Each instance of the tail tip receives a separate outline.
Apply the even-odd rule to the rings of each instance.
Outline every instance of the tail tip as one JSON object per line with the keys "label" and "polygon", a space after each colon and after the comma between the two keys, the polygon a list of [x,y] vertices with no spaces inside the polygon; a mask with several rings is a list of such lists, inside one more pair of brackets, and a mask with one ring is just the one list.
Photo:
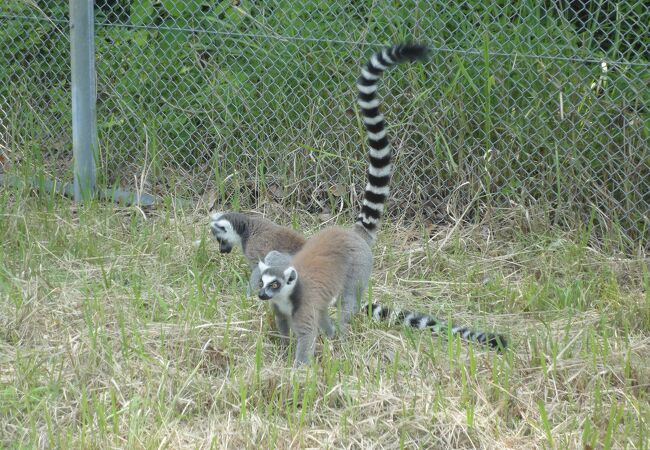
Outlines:
{"label": "tail tip", "polygon": [[487,344],[492,348],[500,352],[504,352],[508,347],[508,339],[504,336],[499,334],[495,334],[489,337]]}
{"label": "tail tip", "polygon": [[430,54],[430,49],[426,44],[416,43],[405,43],[397,46],[396,52],[403,58],[407,59],[411,61],[424,60],[428,58]]}

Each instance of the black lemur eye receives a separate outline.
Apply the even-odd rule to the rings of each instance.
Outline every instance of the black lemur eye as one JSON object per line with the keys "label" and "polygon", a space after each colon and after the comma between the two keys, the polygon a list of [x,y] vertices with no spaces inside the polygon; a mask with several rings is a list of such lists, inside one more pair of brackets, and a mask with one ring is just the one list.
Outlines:
{"label": "black lemur eye", "polygon": [[276,281],[275,281],[271,284],[271,288],[274,289],[278,289],[279,287],[279,283]]}

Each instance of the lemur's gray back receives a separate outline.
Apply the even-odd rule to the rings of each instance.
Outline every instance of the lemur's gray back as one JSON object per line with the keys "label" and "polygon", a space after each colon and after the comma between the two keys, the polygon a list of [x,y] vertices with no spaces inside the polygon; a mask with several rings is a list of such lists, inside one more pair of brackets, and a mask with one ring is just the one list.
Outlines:
{"label": "lemur's gray back", "polygon": [[[269,220],[259,217],[233,212],[212,214],[212,223],[216,224],[223,220],[227,221],[240,238],[242,251],[252,268],[269,253],[274,250],[284,253],[293,254],[297,253],[304,244],[305,238],[300,234],[290,228],[278,225]],[[213,234],[219,239],[214,230],[213,224]]]}
{"label": "lemur's gray back", "polygon": [[305,242],[305,238],[300,234],[289,228],[278,225],[266,219],[234,212],[211,213],[211,232],[219,243],[221,253],[229,253],[235,245],[240,247],[251,268],[251,274],[247,289],[248,296],[259,287],[260,279],[260,272],[257,263],[265,258],[268,253],[275,250],[288,254],[294,254],[298,252]]}

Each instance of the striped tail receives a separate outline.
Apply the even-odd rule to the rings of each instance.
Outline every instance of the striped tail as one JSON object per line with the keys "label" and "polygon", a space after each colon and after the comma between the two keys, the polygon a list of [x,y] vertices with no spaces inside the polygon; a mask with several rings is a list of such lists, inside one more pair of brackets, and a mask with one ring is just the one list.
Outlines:
{"label": "striped tail", "polygon": [[[394,311],[386,307],[374,303],[370,305],[372,318],[377,321],[384,320],[409,326],[418,329],[431,329],[432,332],[437,334],[446,333],[448,329],[448,323],[427,315],[415,313],[407,311]],[[452,326],[451,331],[451,335],[458,335],[464,340],[481,344],[489,347],[498,351],[503,351],[507,348],[508,344],[506,337],[500,334],[489,333],[477,331],[464,327]],[[364,314],[369,314],[368,309],[368,303],[363,308]]]}
{"label": "striped tail", "polygon": [[372,236],[379,222],[389,191],[389,184],[391,172],[391,149],[386,135],[384,117],[379,111],[380,102],[376,95],[378,81],[384,71],[391,66],[404,62],[422,60],[427,57],[427,49],[425,45],[411,44],[402,44],[386,48],[372,56],[368,63],[362,69],[357,84],[359,91],[358,102],[368,134],[369,156],[368,182],[366,186],[362,208],[356,222],[365,228]]}

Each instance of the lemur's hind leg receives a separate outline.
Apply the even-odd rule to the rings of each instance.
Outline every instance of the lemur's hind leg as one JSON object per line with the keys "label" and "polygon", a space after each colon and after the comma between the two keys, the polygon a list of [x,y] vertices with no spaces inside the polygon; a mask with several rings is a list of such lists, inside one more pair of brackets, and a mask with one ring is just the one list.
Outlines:
{"label": "lemur's hind leg", "polygon": [[328,315],[327,311],[323,311],[319,319],[319,327],[327,337],[331,339],[334,335],[334,328]]}
{"label": "lemur's hind leg", "polygon": [[252,270],[247,288],[247,297],[254,295],[256,295],[256,291],[258,291],[260,287],[261,275],[260,269],[257,264],[252,268]]}
{"label": "lemur's hind leg", "polygon": [[361,285],[355,283],[351,286],[345,286],[341,303],[338,310],[338,323],[340,336],[344,336],[346,334],[348,326],[352,318],[352,316],[358,312],[360,308],[360,304],[361,296],[365,293],[366,287],[365,285]]}

